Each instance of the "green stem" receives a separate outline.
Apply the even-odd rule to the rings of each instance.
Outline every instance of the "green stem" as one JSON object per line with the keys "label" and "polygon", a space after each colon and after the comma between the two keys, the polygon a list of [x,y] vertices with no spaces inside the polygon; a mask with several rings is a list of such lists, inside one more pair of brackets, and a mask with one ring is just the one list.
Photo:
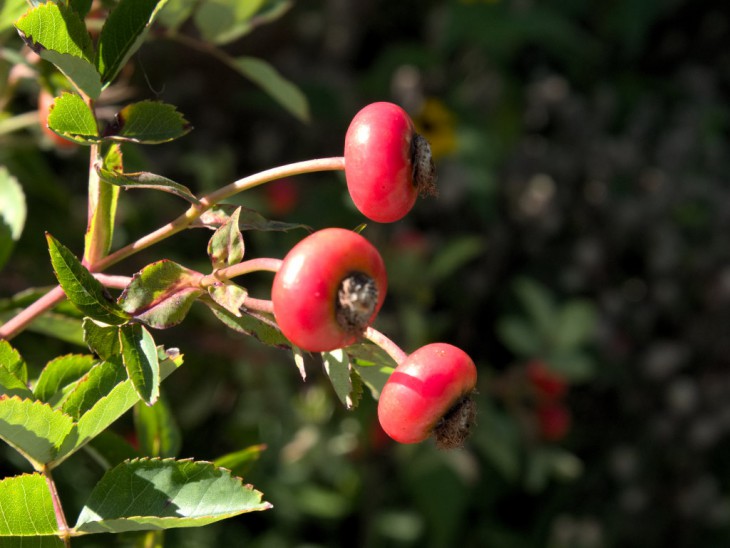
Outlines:
{"label": "green stem", "polygon": [[64,543],[64,547],[70,547],[70,540],[71,536],[64,512],[58,493],[55,482],[52,477],[50,470],[45,466],[41,471],[46,480],[47,485],[51,496],[54,512],[56,519],[59,532],[59,536]]}

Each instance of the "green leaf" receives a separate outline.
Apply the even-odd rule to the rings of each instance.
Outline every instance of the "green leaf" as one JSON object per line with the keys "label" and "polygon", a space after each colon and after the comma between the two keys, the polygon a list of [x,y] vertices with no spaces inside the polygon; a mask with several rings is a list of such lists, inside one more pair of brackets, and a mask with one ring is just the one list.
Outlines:
{"label": "green leaf", "polygon": [[[37,537],[57,535],[58,531],[51,494],[46,479],[42,474],[34,473],[5,478],[0,481],[0,537],[16,536],[25,537],[24,543],[15,545],[30,547],[45,546],[41,539]],[[14,545],[13,543],[4,538],[0,544],[5,547]],[[27,537],[36,537],[32,539]]]}
{"label": "green leaf", "polygon": [[552,346],[561,351],[569,351],[589,341],[595,332],[597,319],[595,308],[592,303],[586,301],[574,300],[563,306],[558,315],[557,320],[557,327],[552,341]]}
{"label": "green leaf", "polygon": [[69,4],[81,17],[85,17],[88,13],[91,7],[93,0],[68,0]]}
{"label": "green leaf", "polygon": [[186,460],[135,459],[121,464],[106,473],[95,487],[80,514],[75,527],[76,531],[86,533],[99,533],[165,529],[183,527],[198,527],[248,512],[265,510],[271,508],[270,504],[262,501],[262,494],[231,475],[228,470],[217,468],[211,463]]}
{"label": "green leaf", "polygon": [[15,177],[11,175],[5,166],[0,165],[0,270],[7,261],[16,242],[20,239],[26,219],[26,201],[22,188]]}
{"label": "green leaf", "polygon": [[553,333],[556,326],[556,322],[557,310],[553,299],[551,295],[545,287],[533,280],[528,278],[521,278],[515,284],[515,290],[521,302],[533,323],[538,330],[541,336],[548,337]]}
{"label": "green leaf", "polygon": [[323,352],[322,356],[325,370],[340,401],[345,405],[347,409],[351,409],[355,407],[358,400],[357,396],[357,391],[353,389],[353,383],[351,379],[351,365],[348,354],[342,349],[338,349],[328,352]]}
{"label": "green leaf", "polygon": [[233,41],[242,36],[251,29],[250,21],[267,0],[248,0],[244,2],[233,0],[208,0],[200,5],[194,15],[194,22],[205,40],[220,45]]}
{"label": "green leaf", "polygon": [[47,233],[50,256],[53,267],[59,282],[70,301],[84,314],[98,321],[109,324],[118,325],[125,323],[129,320],[129,316],[118,306],[104,288],[81,263],[72,252]]}
{"label": "green leaf", "polygon": [[34,388],[34,393],[36,398],[54,407],[58,404],[62,396],[62,389],[79,380],[90,371],[97,361],[93,356],[76,354],[60,356],[50,361],[43,369]]}
{"label": "green leaf", "polygon": [[5,0],[0,3],[0,34],[13,27],[13,22],[17,19],[27,10],[28,6],[27,2],[24,0]]}
{"label": "green leaf", "polygon": [[60,411],[52,409],[48,404],[28,399],[21,399],[17,397],[8,398],[3,396],[0,400],[0,438],[17,450],[37,468],[42,464],[50,463],[57,455],[63,442],[74,427],[72,418]]}
{"label": "green leaf", "polygon": [[[127,379],[117,384],[102,397],[92,395],[85,401],[92,402],[92,406],[82,414],[77,423],[77,435],[69,437],[64,443],[54,464],[57,465],[104,431],[135,404],[140,400],[139,396],[136,392],[131,380]],[[162,381],[182,364],[182,355],[175,349],[169,349],[166,354],[158,348],[158,356],[160,360],[160,377]],[[82,390],[89,392],[100,389],[104,392],[110,383],[107,378],[100,378],[95,380],[91,380],[89,385]],[[115,376],[118,371],[123,371],[123,365],[111,359],[117,371],[105,371],[105,375]],[[75,403],[75,409],[80,408]]]}
{"label": "green leaf", "polygon": [[306,97],[299,88],[282,76],[276,69],[266,62],[260,59],[251,57],[239,57],[234,60],[234,66],[239,72],[257,85],[279,104],[301,121],[308,122],[310,118],[309,105]]}
{"label": "green leaf", "polygon": [[260,458],[262,452],[268,447],[264,444],[260,444],[247,447],[242,450],[226,454],[215,460],[213,464],[217,467],[229,469],[233,475],[240,477],[245,477],[254,465]]}
{"label": "green leaf", "polygon": [[96,64],[105,88],[110,83],[129,59],[141,46],[156,15],[166,2],[166,0],[121,0],[111,12],[104,25],[100,34],[98,44],[98,53],[96,59]]}
{"label": "green leaf", "polygon": [[27,366],[25,361],[17,350],[13,348],[9,342],[5,340],[0,340],[0,365],[6,369],[24,383],[27,383],[28,377],[27,370]]}
{"label": "green leaf", "polygon": [[119,328],[115,326],[100,325],[90,318],[85,318],[83,322],[84,340],[91,351],[97,354],[100,358],[105,360],[122,352],[119,340]]}
{"label": "green leaf", "polygon": [[64,543],[59,537],[53,536],[48,536],[34,537],[31,542],[28,537],[22,536],[18,537],[4,537],[2,547],[5,548],[64,548]]}
{"label": "green leaf", "polygon": [[123,310],[144,324],[157,329],[164,329],[178,324],[184,319],[193,303],[205,291],[199,285],[201,274],[169,260],[163,259],[147,266],[133,276],[132,280],[119,298],[119,303]]}
{"label": "green leaf", "polygon": [[164,398],[160,398],[154,405],[149,406],[139,403],[134,407],[134,417],[135,429],[141,452],[146,455],[165,458],[176,457],[180,450],[182,442],[181,433],[172,413]]}
{"label": "green leaf", "polygon": [[151,100],[146,100],[125,106],[116,116],[114,122],[105,130],[104,137],[108,139],[148,144],[158,144],[174,140],[183,136],[192,130],[192,126],[177,110],[173,105]]}
{"label": "green leaf", "polygon": [[214,301],[236,317],[241,317],[241,312],[248,294],[247,290],[239,286],[232,282],[221,282],[208,288],[208,294]]}
{"label": "green leaf", "polygon": [[79,14],[64,3],[46,2],[30,10],[17,21],[15,25],[26,44],[43,58],[57,66],[75,86],[89,97],[97,99],[101,92],[101,80],[93,61],[94,55],[93,45],[84,23]]}
{"label": "green leaf", "polygon": [[32,398],[32,393],[25,383],[5,367],[0,366],[0,396],[10,397],[15,396],[23,398]]}
{"label": "green leaf", "polygon": [[64,313],[51,312],[47,312],[37,317],[28,327],[28,330],[61,340],[69,343],[84,347],[83,336],[80,319]]}
{"label": "green leaf", "polygon": [[281,332],[277,325],[271,320],[261,315],[248,311],[243,310],[244,313],[240,316],[236,316],[216,303],[207,299],[201,299],[204,303],[208,305],[219,320],[228,327],[240,333],[252,336],[261,342],[268,345],[280,348],[290,348],[291,344]]}
{"label": "green leaf", "polygon": [[48,120],[48,125],[50,129],[61,136],[82,144],[94,143],[100,139],[96,120],[93,112],[84,100],[77,94],[65,92],[56,98],[49,111]]}
{"label": "green leaf", "polygon": [[159,396],[159,386],[160,382],[159,363],[157,352],[153,337],[143,325],[135,323],[131,323],[121,327],[119,333],[124,365],[138,395],[146,404],[151,405],[155,403]]}
{"label": "green leaf", "polygon": [[165,3],[157,17],[158,22],[171,31],[175,32],[192,14],[197,4],[197,0],[177,0]]}
{"label": "green leaf", "polygon": [[397,364],[383,349],[376,345],[371,343],[357,343],[344,349],[350,358],[353,371],[358,376],[360,381],[368,387],[374,399],[378,399],[383,387],[389,378]]}
{"label": "green leaf", "polygon": [[528,358],[540,356],[544,350],[541,338],[532,325],[522,318],[517,316],[506,316],[499,320],[496,327],[497,333],[504,344],[516,355],[524,358]]}
{"label": "green leaf", "polygon": [[162,176],[147,172],[122,173],[101,168],[97,168],[97,172],[101,180],[112,185],[126,189],[152,189],[170,193],[184,199],[193,204],[199,204],[199,201],[190,190],[185,186]]}
{"label": "green leaf", "polygon": [[209,241],[207,250],[214,270],[231,266],[240,262],[243,258],[245,250],[243,237],[238,225],[241,209],[239,206],[233,213],[214,233]]}
{"label": "green leaf", "polygon": [[66,414],[77,420],[84,414],[95,406],[99,401],[110,393],[119,384],[128,378],[123,365],[117,357],[110,360],[95,364],[84,374],[67,384],[70,389],[63,399],[61,410]]}
{"label": "green leaf", "polygon": [[589,355],[580,352],[574,351],[573,352],[557,353],[551,354],[546,357],[551,369],[571,383],[578,383],[587,381],[595,375],[595,362]]}

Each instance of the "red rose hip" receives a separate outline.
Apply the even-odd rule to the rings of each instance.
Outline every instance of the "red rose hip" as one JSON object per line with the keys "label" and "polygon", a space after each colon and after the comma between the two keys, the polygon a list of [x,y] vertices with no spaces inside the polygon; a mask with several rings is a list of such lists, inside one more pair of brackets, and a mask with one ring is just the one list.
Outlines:
{"label": "red rose hip", "polygon": [[272,299],[275,318],[284,335],[295,345],[307,351],[318,352],[333,350],[356,342],[375,318],[383,303],[387,289],[387,278],[384,263],[377,249],[358,233],[338,228],[328,228],[314,233],[302,240],[288,252],[274,278],[272,289]]}
{"label": "red rose hip", "polygon": [[476,404],[470,396],[476,386],[477,374],[475,364],[469,356],[457,347],[444,343],[433,343],[422,347],[411,354],[396,368],[382,390],[378,404],[378,418],[383,429],[394,440],[406,444],[422,442],[433,435],[439,448],[449,449],[462,446],[468,436],[476,415]]}
{"label": "red rose hip", "polygon": [[425,138],[416,133],[411,119],[401,107],[387,102],[376,102],[365,107],[357,113],[351,122],[345,137],[345,174],[350,195],[358,210],[375,222],[394,222],[406,215],[413,206],[419,193],[423,195],[434,194],[436,177],[429,145]]}

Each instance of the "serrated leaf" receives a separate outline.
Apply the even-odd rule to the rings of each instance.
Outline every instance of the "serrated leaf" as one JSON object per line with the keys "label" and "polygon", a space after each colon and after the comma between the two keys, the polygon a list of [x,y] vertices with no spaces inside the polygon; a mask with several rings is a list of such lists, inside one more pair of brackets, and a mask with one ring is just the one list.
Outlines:
{"label": "serrated leaf", "polygon": [[55,536],[44,536],[40,537],[34,537],[31,542],[28,537],[4,537],[2,546],[5,548],[65,548],[62,540]]}
{"label": "serrated leaf", "polygon": [[83,321],[84,341],[92,352],[96,353],[100,358],[106,360],[113,356],[121,353],[121,347],[119,342],[118,327],[114,326],[100,325],[90,318],[85,318]]}
{"label": "serrated leaf", "polygon": [[[140,400],[131,381],[128,379],[115,385],[105,396],[98,398],[91,397],[88,401],[96,401],[78,420],[76,436],[68,436],[58,454],[58,458],[52,463],[56,466],[104,431]],[[182,363],[182,355],[175,349],[170,349],[165,353],[158,349],[158,357],[160,361],[160,378],[163,380],[179,367]],[[119,363],[114,363],[119,370],[123,370],[123,365]],[[90,385],[87,390],[93,389]]]}
{"label": "serrated leaf", "polygon": [[357,404],[357,399],[353,390],[353,384],[351,378],[351,365],[349,357],[343,349],[338,349],[328,352],[323,352],[322,356],[325,370],[340,401],[345,405],[347,409],[351,409]]}
{"label": "serrated leaf", "polygon": [[141,452],[146,455],[165,458],[176,457],[181,448],[182,440],[181,433],[172,413],[164,398],[160,398],[154,405],[148,406],[141,403],[136,404],[134,408],[134,423]]}
{"label": "serrated leaf", "polygon": [[185,317],[195,301],[205,291],[199,287],[201,274],[169,260],[164,259],[151,264],[145,267],[133,276],[132,280],[119,298],[119,304],[123,310],[144,324],[157,329],[164,329],[179,324]]}
{"label": "serrated leaf", "polygon": [[290,348],[291,344],[281,332],[277,325],[271,320],[261,315],[256,314],[243,310],[241,316],[236,316],[216,303],[206,299],[202,301],[208,305],[219,320],[228,327],[240,333],[252,336],[261,342],[268,345],[280,348]]}
{"label": "serrated leaf", "polygon": [[11,346],[9,342],[5,340],[0,340],[0,366],[5,368],[24,383],[27,383],[28,377],[27,370],[27,366],[25,361],[17,350]]}
{"label": "serrated leaf", "polygon": [[33,395],[27,385],[5,367],[0,366],[0,397],[3,396],[8,397],[17,396],[23,398],[31,398],[32,400]]}
{"label": "serrated leaf", "polygon": [[247,447],[242,450],[226,454],[216,459],[213,464],[218,467],[230,470],[233,475],[240,477],[245,477],[254,465],[260,458],[262,452],[268,447],[264,444],[260,444]]}
{"label": "serrated leaf", "polygon": [[166,178],[162,176],[147,172],[141,172],[125,173],[112,171],[102,168],[97,168],[97,172],[101,180],[117,187],[121,187],[126,190],[131,189],[152,189],[173,194],[193,204],[199,204],[200,202],[186,186]]}
{"label": "serrated leaf", "polygon": [[105,130],[104,135],[106,139],[148,144],[157,144],[171,141],[183,136],[192,130],[192,126],[177,110],[175,106],[157,101],[146,100],[126,106],[117,114],[113,123]]}
{"label": "serrated leaf", "polygon": [[66,395],[61,408],[64,413],[77,420],[84,414],[95,406],[101,399],[109,394],[119,384],[128,378],[123,365],[118,357],[103,362],[94,364],[88,371],[71,384],[72,390]]}
{"label": "serrated leaf", "polygon": [[78,14],[64,3],[47,2],[39,5],[25,13],[15,24],[26,44],[43,58],[57,66],[75,86],[88,96],[95,99],[101,94],[101,78],[93,63],[94,53],[92,41],[84,22]]}
{"label": "serrated leaf", "polygon": [[52,263],[57,279],[70,301],[84,314],[94,319],[108,324],[119,325],[128,321],[129,317],[108,294],[105,289],[80,262],[74,254],[49,234],[46,234]]}
{"label": "serrated leaf", "polygon": [[25,544],[16,544],[10,539],[4,538],[0,544],[4,546],[45,546],[39,537],[57,535],[58,529],[54,511],[53,503],[46,479],[42,474],[34,473],[5,478],[0,481],[0,537],[25,537]]}
{"label": "serrated leaf", "polygon": [[0,270],[3,267],[9,257],[16,242],[20,239],[26,221],[26,201],[22,188],[16,178],[12,176],[5,166],[0,165]]}
{"label": "serrated leaf", "polygon": [[34,394],[36,398],[55,407],[62,397],[62,389],[84,377],[91,369],[97,361],[93,356],[76,354],[60,356],[50,361],[43,369],[34,388]]}
{"label": "serrated leaf", "polygon": [[215,467],[212,463],[181,460],[138,459],[122,463],[105,474],[93,490],[81,512],[75,527],[76,531],[86,533],[119,532],[201,526],[248,512],[270,509],[270,504],[262,501],[262,494],[251,487],[243,484],[239,478],[232,477],[229,471]]}
{"label": "serrated leaf", "polygon": [[196,26],[205,40],[220,45],[231,42],[245,34],[251,27],[250,20],[255,15],[265,2],[265,0],[249,0],[245,2],[234,0],[208,0],[207,2],[200,4],[194,15],[194,21]]}
{"label": "serrated leaf", "polygon": [[49,111],[48,120],[48,127],[57,134],[81,144],[89,144],[99,140],[99,132],[94,114],[86,102],[77,94],[66,92],[56,97]]}
{"label": "serrated leaf", "polygon": [[218,304],[237,317],[241,317],[241,308],[243,307],[248,294],[247,290],[231,282],[221,282],[209,287],[208,292],[209,296]]}
{"label": "serrated leaf", "polygon": [[72,418],[42,402],[27,399],[0,397],[0,438],[17,450],[37,468],[39,464],[49,463],[56,457],[63,442],[74,427]]}
{"label": "serrated leaf", "polygon": [[234,66],[239,72],[257,85],[278,103],[302,122],[308,122],[310,118],[309,105],[306,97],[299,88],[285,78],[271,65],[261,59],[250,57],[239,57],[234,60]]}
{"label": "serrated leaf", "polygon": [[239,220],[241,209],[239,206],[225,223],[215,231],[209,241],[207,250],[214,270],[239,263],[243,258],[245,250],[243,237],[239,228]]}
{"label": "serrated leaf", "polygon": [[167,0],[121,0],[111,12],[104,25],[99,37],[96,64],[105,88],[112,81],[131,56],[137,51],[142,44],[151,25],[159,11]]}
{"label": "serrated leaf", "polygon": [[143,325],[135,323],[130,323],[121,327],[119,333],[124,365],[138,395],[146,404],[151,405],[155,403],[159,396],[159,386],[160,382],[159,363],[156,346],[153,337]]}

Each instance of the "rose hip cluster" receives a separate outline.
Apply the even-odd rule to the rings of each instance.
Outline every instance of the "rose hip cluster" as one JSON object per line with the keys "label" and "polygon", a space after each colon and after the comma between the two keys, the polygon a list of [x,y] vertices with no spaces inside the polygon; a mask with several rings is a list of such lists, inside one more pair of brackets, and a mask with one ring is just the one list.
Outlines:
{"label": "rose hip cluster", "polygon": [[[275,319],[286,337],[303,350],[317,352],[334,350],[354,343],[366,336],[382,305],[387,291],[387,278],[384,263],[377,249],[358,233],[338,228],[328,228],[309,235],[289,251],[275,275],[272,288],[272,303]],[[344,157],[346,181],[352,200],[361,213],[375,222],[394,222],[406,215],[414,205],[417,195],[435,194],[435,173],[428,142],[415,131],[413,123],[403,109],[391,103],[379,102],[366,106],[353,119],[346,134]],[[419,443],[434,435],[438,447],[445,448],[460,447],[468,435],[476,414],[476,405],[470,395],[474,391],[477,376],[475,364],[463,351],[449,344],[436,343],[424,346],[407,356],[399,349],[395,354],[398,364],[382,390],[378,405],[378,415],[381,426],[390,437],[401,443]],[[377,344],[377,338],[367,337]]]}

